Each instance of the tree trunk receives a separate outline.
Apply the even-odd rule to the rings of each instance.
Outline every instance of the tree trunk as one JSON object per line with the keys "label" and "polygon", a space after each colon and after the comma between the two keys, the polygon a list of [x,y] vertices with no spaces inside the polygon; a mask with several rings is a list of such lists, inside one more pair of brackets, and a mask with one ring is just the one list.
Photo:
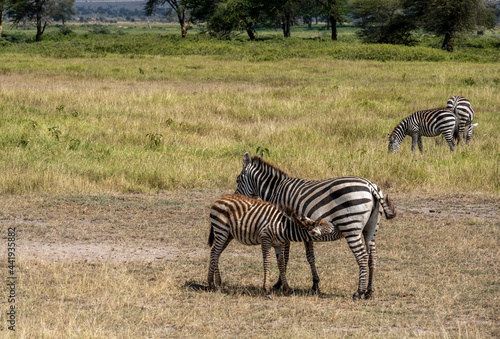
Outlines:
{"label": "tree trunk", "polygon": [[35,41],[38,42],[42,40],[42,36],[45,28],[45,25],[42,25],[42,17],[40,13],[37,13],[37,22],[36,26],[37,30],[36,37]]}
{"label": "tree trunk", "polygon": [[285,13],[283,16],[283,23],[282,25],[283,29],[284,37],[287,38],[291,37],[291,33],[290,29],[291,25],[291,18],[289,13]]}
{"label": "tree trunk", "polygon": [[0,39],[2,35],[3,25],[3,21],[4,13],[3,4],[1,0],[0,3]]}
{"label": "tree trunk", "polygon": [[331,27],[332,31],[331,37],[333,41],[337,41],[338,37],[337,30],[337,26],[336,28],[337,23],[336,18],[334,16],[330,16]]}
{"label": "tree trunk", "polygon": [[446,33],[443,41],[442,48],[443,49],[449,52],[453,52],[454,48],[454,41],[453,37],[451,33]]}
{"label": "tree trunk", "polygon": [[251,22],[246,24],[246,31],[251,41],[255,41],[255,35],[253,29],[253,23]]}
{"label": "tree trunk", "polygon": [[182,38],[187,38],[187,35],[188,23],[186,23],[186,12],[185,8],[181,8],[183,9],[178,9],[177,11],[179,23],[181,26],[181,32]]}

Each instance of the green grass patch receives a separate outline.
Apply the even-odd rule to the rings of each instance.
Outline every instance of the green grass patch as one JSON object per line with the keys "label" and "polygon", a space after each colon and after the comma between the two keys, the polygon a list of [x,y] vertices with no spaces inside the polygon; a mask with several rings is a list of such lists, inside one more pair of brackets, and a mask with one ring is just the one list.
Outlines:
{"label": "green grass patch", "polygon": [[[345,175],[362,175],[391,190],[500,192],[499,176],[500,147],[495,135],[500,125],[499,114],[500,70],[495,63],[447,61],[411,61],[340,60],[332,57],[318,57],[317,50],[332,54],[334,43],[296,39],[284,40],[272,39],[251,44],[246,42],[202,40],[200,44],[169,36],[151,37],[130,34],[126,37],[141,40],[156,39],[174,46],[167,55],[116,53],[107,42],[121,43],[122,35],[99,35],[74,42],[83,55],[98,53],[97,57],[61,57],[56,55],[70,40],[57,47],[54,41],[28,45],[23,52],[6,51],[0,54],[0,171],[0,192],[19,194],[31,192],[154,192],[179,189],[233,189],[243,153],[266,149],[267,159],[293,176],[315,179]],[[468,97],[476,112],[475,122],[479,122],[470,145],[460,147],[451,155],[445,143],[436,143],[437,138],[424,138],[424,154],[410,154],[411,138],[404,141],[399,154],[387,154],[387,135],[405,117],[417,110],[442,106],[453,94]],[[251,48],[277,49],[287,56],[266,61],[240,53]],[[418,48],[350,44],[368,55],[378,48],[389,56],[391,47],[400,51]],[[172,55],[186,51],[185,46],[199,49],[195,54]],[[440,50],[419,47],[440,55]],[[307,47],[317,43],[318,49]],[[84,50],[92,44],[93,50]]]}

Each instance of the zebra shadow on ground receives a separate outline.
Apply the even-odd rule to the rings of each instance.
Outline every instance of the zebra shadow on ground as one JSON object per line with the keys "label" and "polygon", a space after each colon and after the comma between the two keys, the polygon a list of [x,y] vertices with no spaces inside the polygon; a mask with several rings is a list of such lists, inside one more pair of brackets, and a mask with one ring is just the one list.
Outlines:
{"label": "zebra shadow on ground", "polygon": [[[215,292],[209,289],[208,285],[199,282],[195,280],[186,280],[186,281],[183,287],[190,291],[221,293],[232,296],[241,296],[262,297],[266,297],[262,286],[250,285],[232,285],[223,283],[219,291]],[[297,296],[316,296],[319,298],[331,299],[329,298],[345,298],[345,295],[338,293],[318,293],[320,294],[313,293],[311,289],[296,288],[292,288],[292,292],[290,295],[286,295],[282,290],[272,290],[272,297],[285,297],[294,295]]]}

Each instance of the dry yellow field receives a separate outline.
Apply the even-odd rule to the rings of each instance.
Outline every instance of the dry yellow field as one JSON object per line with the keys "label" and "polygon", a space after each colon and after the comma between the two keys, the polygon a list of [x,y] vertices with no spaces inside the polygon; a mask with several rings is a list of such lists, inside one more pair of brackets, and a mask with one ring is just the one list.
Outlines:
{"label": "dry yellow field", "polygon": [[[6,241],[8,229],[15,227],[16,256],[15,274],[18,278],[15,293],[16,320],[15,335],[8,330],[6,313],[10,305],[4,297],[1,301],[1,337],[32,338],[130,338],[232,337],[311,338],[356,337],[494,338],[500,335],[499,261],[500,217],[500,198],[488,195],[416,195],[405,192],[391,193],[400,215],[392,220],[384,220],[377,236],[378,262],[374,300],[353,302],[351,296],[357,286],[358,268],[345,240],[315,245],[320,279],[321,295],[310,295],[311,277],[302,244],[292,244],[288,275],[294,294],[288,297],[276,291],[272,300],[266,298],[262,290],[262,259],[259,247],[247,247],[236,242],[231,243],[221,257],[222,292],[206,292],[209,249],[206,244],[209,229],[208,212],[211,203],[226,191],[211,190],[147,195],[136,194],[0,196],[0,223],[3,241],[0,259],[0,272],[7,277]],[[276,263],[273,258],[271,279],[278,278]],[[9,293],[4,282],[1,291]]]}

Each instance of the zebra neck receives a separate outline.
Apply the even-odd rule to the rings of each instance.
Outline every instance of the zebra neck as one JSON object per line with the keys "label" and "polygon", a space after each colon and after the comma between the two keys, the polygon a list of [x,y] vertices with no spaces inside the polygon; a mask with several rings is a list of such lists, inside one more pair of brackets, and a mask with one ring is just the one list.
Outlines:
{"label": "zebra neck", "polygon": [[282,220],[284,226],[284,230],[283,235],[286,240],[295,242],[312,241],[312,237],[308,234],[308,232],[298,226],[297,224],[286,217],[285,216]]}
{"label": "zebra neck", "polygon": [[395,136],[395,140],[399,143],[401,143],[407,135],[409,122],[408,119],[405,119],[398,124],[400,125],[397,125],[392,134]]}
{"label": "zebra neck", "polygon": [[272,199],[277,190],[277,188],[281,183],[284,180],[288,178],[288,175],[278,169],[274,167],[268,166],[267,164],[263,164],[264,166],[260,169],[261,175],[261,179],[259,180],[261,183],[260,188],[260,197],[265,201],[272,201]]}

